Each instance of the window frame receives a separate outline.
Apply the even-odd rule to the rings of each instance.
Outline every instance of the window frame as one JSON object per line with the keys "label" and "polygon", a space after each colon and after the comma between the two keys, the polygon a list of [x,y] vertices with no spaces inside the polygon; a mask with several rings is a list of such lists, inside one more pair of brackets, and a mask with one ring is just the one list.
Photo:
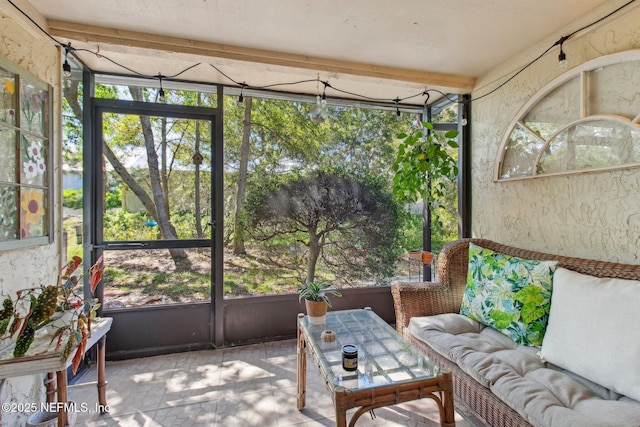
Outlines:
{"label": "window frame", "polygon": [[[588,113],[588,106],[590,89],[587,83],[588,74],[603,67],[629,62],[640,62],[640,48],[602,56],[586,62],[562,74],[547,84],[531,97],[520,109],[507,127],[499,147],[494,165],[494,182],[503,182],[524,180],[545,177],[599,172],[605,170],[636,168],[640,166],[640,162],[617,164],[586,169],[571,169],[546,173],[539,173],[540,161],[545,150],[553,140],[556,135],[574,125],[600,119],[604,119],[621,122],[640,127],[640,113],[631,119],[613,114],[598,113],[593,115]],[[546,139],[532,131],[525,123],[524,119],[534,108],[555,90],[577,77],[580,90],[578,108],[580,112],[580,117],[568,123],[563,124]],[[537,154],[532,174],[526,176],[502,177],[505,160],[513,133],[518,128],[531,130],[531,135],[541,143],[541,148]]]}
{"label": "window frame", "polygon": [[[16,65],[4,57],[0,55],[0,68],[14,75],[14,88],[15,122],[11,124],[0,121],[0,128],[15,132],[15,181],[0,181],[3,186],[12,186],[16,188],[17,213],[16,236],[0,242],[0,252],[11,250],[48,245],[54,242],[53,232],[54,228],[54,189],[53,170],[54,147],[52,143],[53,129],[53,89],[51,85]],[[44,209],[43,229],[42,234],[34,237],[23,237],[22,232],[24,221],[21,205],[23,192],[27,189],[43,190],[46,194],[43,199]],[[24,137],[42,139],[42,150],[45,154],[44,158],[45,171],[43,175],[43,185],[22,182],[22,158],[23,150],[21,142]],[[27,82],[46,94],[46,98],[43,102],[42,123],[42,134],[28,130],[21,120],[23,105],[21,93],[22,85]]]}

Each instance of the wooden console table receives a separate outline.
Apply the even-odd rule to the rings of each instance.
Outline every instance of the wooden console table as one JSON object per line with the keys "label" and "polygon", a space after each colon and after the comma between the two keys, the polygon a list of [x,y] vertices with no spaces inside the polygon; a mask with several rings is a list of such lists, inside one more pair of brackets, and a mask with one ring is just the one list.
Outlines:
{"label": "wooden console table", "polygon": [[[49,335],[37,335],[27,355],[16,358],[12,357],[13,345],[7,348],[0,356],[0,379],[39,374],[48,374],[45,382],[47,390],[47,403],[52,403],[57,390],[58,414],[58,427],[63,427],[68,424],[67,403],[67,368],[71,365],[77,346],[71,351],[66,361],[61,360],[62,350],[29,356],[30,352],[38,352],[38,348],[46,349],[51,338]],[[97,344],[98,353],[97,358],[98,379],[97,383],[98,393],[98,402],[101,408],[106,408],[105,350],[106,336],[112,325],[112,318],[98,318],[91,324],[91,336],[87,339],[86,350]]]}

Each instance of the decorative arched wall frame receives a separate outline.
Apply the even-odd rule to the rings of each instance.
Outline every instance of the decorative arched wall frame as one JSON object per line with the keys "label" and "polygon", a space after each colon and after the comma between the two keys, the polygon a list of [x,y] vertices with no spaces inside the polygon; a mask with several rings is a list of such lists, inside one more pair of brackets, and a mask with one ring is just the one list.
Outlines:
{"label": "decorative arched wall frame", "polygon": [[624,52],[603,56],[585,63],[563,74],[549,83],[525,103],[508,127],[497,154],[494,181],[520,180],[555,175],[561,175],[640,166],[640,50],[630,50]]}

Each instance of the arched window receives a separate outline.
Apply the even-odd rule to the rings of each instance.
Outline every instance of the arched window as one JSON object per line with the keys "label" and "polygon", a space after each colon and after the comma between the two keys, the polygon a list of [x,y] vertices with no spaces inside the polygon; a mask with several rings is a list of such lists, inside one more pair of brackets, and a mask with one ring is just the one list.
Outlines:
{"label": "arched window", "polygon": [[634,50],[598,58],[564,74],[547,85],[524,105],[508,129],[498,154],[496,177],[498,181],[529,178],[555,174],[565,174],[606,169],[640,166],[640,50]]}

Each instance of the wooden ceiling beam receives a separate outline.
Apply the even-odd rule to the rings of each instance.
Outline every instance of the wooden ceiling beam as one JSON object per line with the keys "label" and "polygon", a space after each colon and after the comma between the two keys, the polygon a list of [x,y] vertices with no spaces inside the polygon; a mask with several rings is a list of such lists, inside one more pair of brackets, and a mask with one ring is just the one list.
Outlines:
{"label": "wooden ceiling beam", "polygon": [[249,62],[266,64],[333,73],[338,73],[422,84],[426,86],[439,86],[462,92],[472,91],[475,82],[474,78],[424,71],[368,64],[306,55],[294,54],[201,41],[89,25],[49,19],[48,24],[51,35],[59,39],[68,39],[91,43],[101,43],[155,50],[190,54],[207,57],[214,57]]}

